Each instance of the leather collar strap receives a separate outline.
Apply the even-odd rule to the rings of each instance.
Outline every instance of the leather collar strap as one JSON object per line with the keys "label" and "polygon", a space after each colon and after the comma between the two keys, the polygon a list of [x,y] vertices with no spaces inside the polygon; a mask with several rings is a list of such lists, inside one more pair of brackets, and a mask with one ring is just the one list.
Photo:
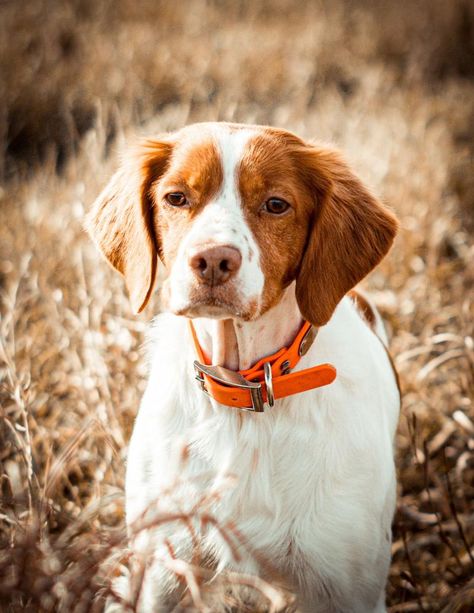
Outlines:
{"label": "leather collar strap", "polygon": [[194,361],[196,377],[203,391],[222,405],[263,413],[265,401],[272,407],[274,400],[327,385],[333,382],[336,376],[336,370],[331,364],[322,364],[293,373],[289,372],[298,364],[301,357],[307,353],[317,334],[317,330],[309,322],[305,322],[290,347],[284,347],[272,355],[262,358],[252,368],[239,371],[233,371],[223,367],[210,365],[199,343],[193,323],[189,320],[190,329],[199,361]]}

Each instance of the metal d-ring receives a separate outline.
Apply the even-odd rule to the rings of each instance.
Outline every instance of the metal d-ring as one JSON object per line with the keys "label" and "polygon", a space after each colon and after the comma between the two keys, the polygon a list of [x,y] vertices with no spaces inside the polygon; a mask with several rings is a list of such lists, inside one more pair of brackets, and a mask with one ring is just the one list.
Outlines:
{"label": "metal d-ring", "polygon": [[272,374],[272,370],[271,366],[269,362],[264,362],[264,378],[266,386],[267,396],[267,400],[270,407],[274,407],[274,398],[273,387]]}

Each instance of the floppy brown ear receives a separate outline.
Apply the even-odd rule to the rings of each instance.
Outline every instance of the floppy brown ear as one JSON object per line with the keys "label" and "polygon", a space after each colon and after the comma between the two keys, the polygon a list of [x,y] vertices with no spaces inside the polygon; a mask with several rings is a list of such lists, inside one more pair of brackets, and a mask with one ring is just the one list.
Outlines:
{"label": "floppy brown ear", "polygon": [[338,152],[327,149],[308,146],[299,152],[298,167],[303,170],[304,180],[312,191],[315,203],[313,223],[296,282],[296,296],[302,315],[316,326],[324,325],[330,318],[336,306],[343,296],[374,268],[390,249],[398,228],[398,222],[393,213],[376,199],[353,173]]}
{"label": "floppy brown ear", "polygon": [[94,203],[86,218],[86,228],[99,248],[114,268],[124,275],[133,310],[138,313],[146,306],[153,288],[157,263],[157,250],[156,237],[153,225],[153,208],[149,192],[151,185],[164,172],[171,153],[172,147],[169,142],[149,140],[138,145],[122,162],[118,170]]}

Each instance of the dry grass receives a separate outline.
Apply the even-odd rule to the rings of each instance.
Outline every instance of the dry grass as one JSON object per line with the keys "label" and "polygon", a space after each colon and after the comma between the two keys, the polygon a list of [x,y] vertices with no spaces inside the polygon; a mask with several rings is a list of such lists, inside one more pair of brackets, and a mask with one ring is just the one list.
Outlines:
{"label": "dry grass", "polygon": [[367,282],[393,329],[392,351],[401,376],[404,400],[398,435],[399,504],[394,529],[393,561],[388,590],[390,611],[468,611],[473,606],[474,466],[474,308],[472,303],[474,280],[474,137],[472,130],[474,115],[474,14],[470,2],[415,1],[404,7],[398,2],[298,2],[291,0],[187,3],[121,0],[114,2],[32,0],[28,3],[0,2],[0,168],[5,180],[0,192],[0,379],[1,421],[0,598],[4,611],[100,611],[109,569],[103,560],[119,558],[123,541],[123,482],[126,445],[144,383],[145,369],[140,348],[146,321],[153,315],[153,305],[142,318],[132,318],[120,279],[101,262],[81,228],[84,211],[112,171],[115,146],[131,129],[146,132],[172,129],[191,121],[219,119],[276,124],[339,145],[365,179],[396,209],[403,227],[392,254]]}

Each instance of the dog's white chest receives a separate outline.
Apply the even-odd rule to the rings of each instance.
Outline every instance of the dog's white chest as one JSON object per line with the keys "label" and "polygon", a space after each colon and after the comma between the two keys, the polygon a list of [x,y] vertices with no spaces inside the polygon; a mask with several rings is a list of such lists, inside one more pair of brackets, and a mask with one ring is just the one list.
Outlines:
{"label": "dog's white chest", "polygon": [[[354,359],[339,364],[339,379],[331,386],[279,401],[275,410],[253,415],[229,408],[212,408],[192,377],[192,350],[183,351],[185,335],[179,323],[168,317],[159,326],[157,334],[175,335],[176,343],[168,346],[166,361],[155,356],[148,387],[137,420],[130,448],[127,475],[127,520],[132,521],[158,500],[167,509],[190,511],[202,495],[210,502],[206,510],[221,526],[231,521],[253,550],[267,557],[280,573],[291,567],[303,577],[311,570],[325,586],[343,582],[350,591],[355,585],[370,586],[375,574],[385,574],[389,555],[387,547],[394,502],[394,474],[392,443],[398,408],[397,390],[387,370],[380,366],[380,376],[386,379],[386,387],[373,390],[364,385],[352,385],[366,368],[374,369],[384,358],[384,350],[378,339],[355,339],[365,343],[363,360],[355,353]],[[219,531],[212,529],[205,538],[205,545],[219,563],[250,571],[259,569],[250,555],[237,562]],[[323,359],[326,343],[323,335],[317,350]],[[336,349],[331,349],[337,358],[345,355],[345,347]],[[342,324],[346,313],[344,307],[334,320]],[[163,491],[172,491],[172,502],[166,502]],[[331,342],[338,344],[337,330],[331,333]]]}

